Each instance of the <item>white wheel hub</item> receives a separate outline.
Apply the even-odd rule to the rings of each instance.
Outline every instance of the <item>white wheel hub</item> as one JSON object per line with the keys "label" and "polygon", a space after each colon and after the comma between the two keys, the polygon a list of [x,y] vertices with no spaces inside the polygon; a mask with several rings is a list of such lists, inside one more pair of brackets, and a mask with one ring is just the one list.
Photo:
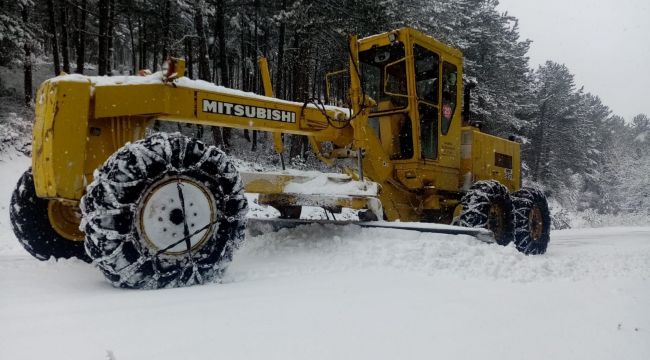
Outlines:
{"label": "white wheel hub", "polygon": [[187,177],[181,176],[179,177],[165,178],[153,185],[149,193],[141,204],[138,214],[138,230],[141,236],[154,251],[161,251],[166,254],[177,255],[198,249],[210,235],[217,230],[218,224],[209,225],[217,220],[217,213],[215,200],[210,191],[202,184]]}

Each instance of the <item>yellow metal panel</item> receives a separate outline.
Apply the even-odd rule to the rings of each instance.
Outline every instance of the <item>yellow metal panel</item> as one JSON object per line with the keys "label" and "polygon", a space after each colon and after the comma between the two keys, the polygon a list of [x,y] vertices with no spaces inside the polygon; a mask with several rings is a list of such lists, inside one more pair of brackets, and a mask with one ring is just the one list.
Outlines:
{"label": "yellow metal panel", "polygon": [[85,179],[88,183],[92,181],[94,170],[101,166],[112,154],[127,143],[135,141],[144,137],[147,124],[150,119],[145,117],[118,117],[114,118],[94,119],[89,121],[88,127],[89,131],[86,144],[86,154],[84,170]]}
{"label": "yellow metal panel", "polygon": [[[504,185],[511,191],[519,190],[520,184],[521,171],[520,164],[520,145],[521,144],[480,132],[476,128],[466,127],[463,131],[464,148],[462,169],[464,172],[471,171],[473,177],[473,181],[486,180],[494,180],[498,181]],[[498,157],[505,158],[509,158],[509,167],[499,162]],[[471,159],[466,159],[467,151],[471,151]],[[471,143],[471,150],[468,149],[467,138]]]}
{"label": "yellow metal panel", "polygon": [[190,118],[194,117],[194,90],[183,88],[175,88],[171,85],[161,84],[138,84],[136,85],[118,85],[96,86],[94,91],[95,105],[94,118],[100,118],[154,114],[168,114],[180,118]]}
{"label": "yellow metal panel", "polygon": [[274,96],[271,82],[270,73],[268,66],[268,62],[266,58],[262,56],[258,58],[258,66],[260,70],[264,91],[265,96],[272,97]]}
{"label": "yellow metal panel", "polygon": [[89,113],[90,83],[82,82],[60,82],[46,82],[41,86],[37,100],[36,118],[33,134],[35,147],[32,159],[36,190],[38,197],[53,197],[72,200],[78,200],[82,195],[86,185],[83,174],[87,128]]}
{"label": "yellow metal panel", "polygon": [[33,128],[32,155],[32,169],[36,191],[36,194],[40,197],[45,197],[48,195],[47,178],[46,172],[47,170],[45,158],[50,154],[46,154],[45,148],[50,145],[45,143],[45,128],[46,118],[49,125],[50,124],[53,110],[55,107],[56,101],[55,90],[51,88],[50,82],[46,81],[39,88],[37,93],[35,111],[35,119]]}

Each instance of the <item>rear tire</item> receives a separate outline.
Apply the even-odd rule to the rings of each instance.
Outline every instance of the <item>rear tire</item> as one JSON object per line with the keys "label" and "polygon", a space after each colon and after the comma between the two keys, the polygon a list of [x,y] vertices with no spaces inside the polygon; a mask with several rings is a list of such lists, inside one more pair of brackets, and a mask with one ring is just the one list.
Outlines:
{"label": "rear tire", "polygon": [[464,227],[477,228],[485,228],[491,230],[494,234],[497,243],[504,246],[509,244],[513,238],[514,229],[513,208],[508,189],[497,181],[479,181],[472,185],[468,191],[461,199],[462,209],[459,219],[459,225]]}
{"label": "rear tire", "polygon": [[517,249],[521,252],[527,255],[545,254],[550,238],[550,228],[551,220],[547,202],[545,195],[539,190],[531,188],[523,188],[512,195],[514,208],[515,229],[514,242]]}
{"label": "rear tire", "polygon": [[216,148],[177,133],[173,134],[158,133],[147,138],[124,146],[108,159],[96,173],[81,203],[87,251],[111,284],[117,287],[151,289],[194,285],[218,280],[223,274],[234,252],[243,241],[247,203],[239,174],[225,154]]}
{"label": "rear tire", "polygon": [[91,261],[85,251],[83,241],[68,240],[56,231],[49,220],[48,208],[50,200],[39,198],[36,194],[31,167],[20,178],[12,195],[10,206],[10,219],[14,233],[18,240],[31,255],[40,260],[47,260],[52,257],[56,259],[65,258],[77,258],[87,262]]}

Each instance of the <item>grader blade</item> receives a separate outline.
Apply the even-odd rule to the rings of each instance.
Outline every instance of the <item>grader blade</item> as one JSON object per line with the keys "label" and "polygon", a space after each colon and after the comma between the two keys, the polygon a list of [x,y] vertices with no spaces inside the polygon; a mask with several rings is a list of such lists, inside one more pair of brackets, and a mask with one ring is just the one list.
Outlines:
{"label": "grader blade", "polygon": [[326,220],[294,219],[262,218],[249,218],[247,221],[247,227],[250,234],[256,236],[272,231],[278,231],[286,228],[290,229],[313,224],[326,225],[336,225],[341,226],[350,225],[354,225],[366,228],[372,228],[395,229],[402,230],[455,235],[468,235],[474,237],[478,240],[487,243],[494,243],[495,241],[492,231],[482,228],[471,228],[440,224],[412,222],[365,221],[348,221]]}

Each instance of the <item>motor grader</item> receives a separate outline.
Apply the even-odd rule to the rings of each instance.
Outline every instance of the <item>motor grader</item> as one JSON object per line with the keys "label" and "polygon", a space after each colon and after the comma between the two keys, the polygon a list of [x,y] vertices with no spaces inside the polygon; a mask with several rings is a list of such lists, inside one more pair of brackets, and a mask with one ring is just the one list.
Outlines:
{"label": "motor grader", "polygon": [[[39,259],[76,257],[94,263],[114,286],[129,288],[162,288],[218,281],[244,237],[248,193],[258,194],[259,203],[277,207],[282,218],[266,221],[275,226],[295,226],[309,221],[299,219],[301,206],[319,206],[334,214],[344,208],[359,210],[358,225],[471,235],[505,245],[513,241],[517,249],[526,254],[544,254],[549,240],[549,213],[544,195],[538,190],[521,187],[520,144],[484,133],[469,118],[469,91],[463,87],[463,60],[461,52],[413,29],[405,28],[360,39],[349,36],[348,89],[342,97],[349,108],[325,105],[323,99],[297,103],[274,98],[266,59],[259,60],[265,96],[226,88],[184,77],[184,61],[172,58],[162,72],[146,76],[88,77],[80,75],[62,75],[44,82],[37,93],[31,168],[23,174],[12,196],[11,215],[14,232],[27,251]],[[288,171],[264,172],[239,172],[222,150],[181,134],[151,133],[152,122],[161,121],[267,131],[273,133],[274,149],[282,155],[284,134],[307,135],[313,152],[325,163],[349,163],[347,174]]]}

